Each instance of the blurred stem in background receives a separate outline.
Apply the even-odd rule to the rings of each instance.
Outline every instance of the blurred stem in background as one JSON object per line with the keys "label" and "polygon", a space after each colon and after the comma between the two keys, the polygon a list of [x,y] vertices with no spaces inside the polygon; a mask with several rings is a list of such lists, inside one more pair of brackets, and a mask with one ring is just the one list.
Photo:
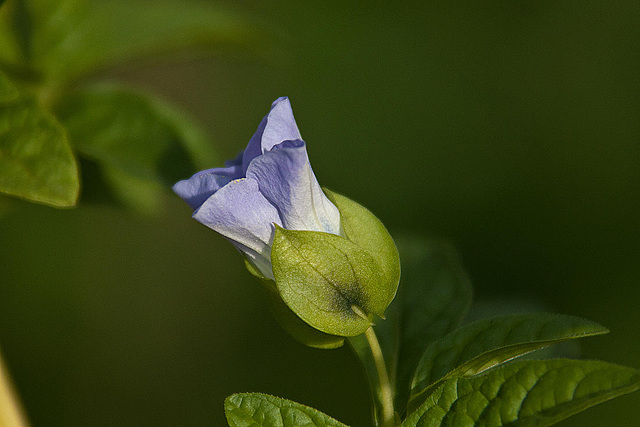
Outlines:
{"label": "blurred stem in background", "polygon": [[7,372],[5,364],[0,354],[0,427],[24,427],[29,426]]}

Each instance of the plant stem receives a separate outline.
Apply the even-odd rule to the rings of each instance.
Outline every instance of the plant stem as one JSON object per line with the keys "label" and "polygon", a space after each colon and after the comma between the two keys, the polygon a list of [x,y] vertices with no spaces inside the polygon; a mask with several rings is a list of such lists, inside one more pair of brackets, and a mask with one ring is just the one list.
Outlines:
{"label": "plant stem", "polygon": [[14,390],[12,386],[1,357],[0,358],[0,426],[5,427],[26,427],[28,424],[21,408]]}
{"label": "plant stem", "polygon": [[395,414],[393,400],[393,390],[390,382],[388,373],[381,348],[373,327],[370,327],[365,333],[377,370],[380,388],[380,399],[382,404],[381,413],[380,427],[395,427]]}

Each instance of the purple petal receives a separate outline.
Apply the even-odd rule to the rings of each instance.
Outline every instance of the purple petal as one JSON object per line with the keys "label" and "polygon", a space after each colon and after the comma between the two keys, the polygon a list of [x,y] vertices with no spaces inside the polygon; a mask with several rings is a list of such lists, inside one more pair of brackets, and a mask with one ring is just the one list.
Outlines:
{"label": "purple petal", "polygon": [[261,193],[278,209],[284,228],[295,230],[321,231],[340,235],[340,215],[338,210],[323,193],[314,175],[309,162],[304,141],[300,140],[285,141],[252,161],[247,171],[247,177],[255,179],[259,184]]}
{"label": "purple petal", "polygon": [[271,109],[268,115],[264,117],[255,133],[249,142],[244,152],[243,161],[243,169],[245,174],[251,161],[260,155],[272,149],[272,147],[283,142],[283,141],[301,139],[301,136],[294,118],[290,103],[288,97],[281,97],[272,103]]}
{"label": "purple petal", "polygon": [[[260,193],[257,182],[251,178],[242,178],[230,182],[210,197],[194,212],[193,218],[229,239],[239,250],[243,251],[266,276],[272,275],[270,265],[270,248],[274,230],[273,223],[282,225],[277,209]],[[268,271],[263,271],[264,266],[268,266]]]}
{"label": "purple petal", "polygon": [[206,200],[213,194],[232,180],[243,177],[243,171],[241,165],[241,158],[242,154],[235,159],[225,162],[226,167],[222,168],[215,168],[198,172],[188,179],[180,181],[172,187],[173,191],[179,196],[195,210]]}

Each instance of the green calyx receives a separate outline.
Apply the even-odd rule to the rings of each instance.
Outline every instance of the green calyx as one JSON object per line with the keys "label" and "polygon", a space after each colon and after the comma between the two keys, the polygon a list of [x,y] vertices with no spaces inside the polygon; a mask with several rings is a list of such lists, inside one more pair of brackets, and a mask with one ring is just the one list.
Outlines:
{"label": "green calyx", "polygon": [[367,209],[349,198],[327,190],[323,190],[329,199],[339,210],[341,214],[342,227],[347,239],[354,243],[370,254],[376,263],[381,281],[377,287],[379,292],[383,293],[386,300],[385,307],[392,302],[396,294],[400,277],[400,257],[394,241],[380,220]]}
{"label": "green calyx", "polygon": [[395,296],[399,279],[400,269],[398,252],[389,234],[379,220],[365,208],[347,198],[324,190],[340,211],[345,237],[327,233],[311,231],[287,230],[277,226],[273,241],[271,259],[277,292],[287,307],[305,323],[315,329],[334,338],[359,335],[365,332],[371,325],[372,314],[384,318],[384,312]]}

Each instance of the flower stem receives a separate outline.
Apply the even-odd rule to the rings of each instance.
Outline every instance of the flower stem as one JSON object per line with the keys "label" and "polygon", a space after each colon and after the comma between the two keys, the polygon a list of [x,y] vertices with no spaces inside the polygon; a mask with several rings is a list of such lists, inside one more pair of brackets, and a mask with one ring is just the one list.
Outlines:
{"label": "flower stem", "polygon": [[380,390],[380,398],[382,405],[381,412],[380,427],[395,427],[395,414],[393,400],[393,390],[390,381],[383,354],[378,339],[372,326],[365,333],[376,367],[378,375]]}

